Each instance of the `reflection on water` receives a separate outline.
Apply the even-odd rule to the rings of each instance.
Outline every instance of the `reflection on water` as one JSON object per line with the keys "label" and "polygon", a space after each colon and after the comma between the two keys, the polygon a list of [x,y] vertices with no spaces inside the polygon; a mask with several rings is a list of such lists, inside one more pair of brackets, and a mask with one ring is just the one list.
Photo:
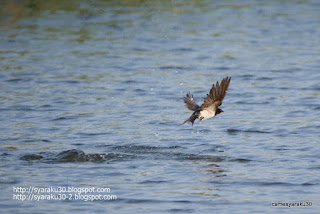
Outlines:
{"label": "reflection on water", "polygon": [[[72,1],[64,2],[52,1],[2,1],[0,9],[0,56],[1,60],[0,85],[1,196],[5,212],[44,213],[56,213],[57,206],[73,214],[80,209],[92,213],[110,212],[125,213],[146,213],[165,212],[212,213],[213,208],[218,213],[255,212],[278,212],[270,204],[274,202],[313,202],[314,206],[302,208],[309,213],[315,212],[320,182],[318,178],[320,149],[318,136],[320,107],[319,74],[320,17],[318,12],[320,7],[318,1],[257,1],[247,2],[175,1]],[[13,186],[58,187],[56,186],[95,187],[109,187],[118,197],[116,201],[92,202],[64,202],[43,201],[36,203],[16,201],[11,198]],[[195,123],[193,127],[188,124],[180,125],[190,115],[181,98],[188,92],[192,92],[197,102],[201,103],[213,83],[227,76],[233,77],[228,92],[222,106],[224,113],[215,118]],[[294,208],[281,208],[281,213],[291,213]]]}

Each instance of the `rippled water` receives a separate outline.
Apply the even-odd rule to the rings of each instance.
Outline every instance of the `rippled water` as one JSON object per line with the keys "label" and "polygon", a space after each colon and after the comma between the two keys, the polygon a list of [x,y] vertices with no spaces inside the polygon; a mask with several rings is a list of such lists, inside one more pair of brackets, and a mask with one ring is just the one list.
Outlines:
{"label": "rippled water", "polygon": [[[320,104],[320,4],[316,1],[175,1],[97,1],[89,3],[73,1],[63,5],[54,1],[2,2],[0,25],[0,48],[1,65],[0,78],[1,176],[0,180],[1,208],[5,213],[55,213],[59,210],[70,213],[86,212],[135,213],[157,213],[161,212],[182,213],[280,213],[319,212]],[[30,187],[71,186],[78,187],[108,187],[118,199],[110,201],[25,201],[13,200],[13,187]],[[200,123],[180,125],[192,114],[184,106],[182,98],[187,92],[193,93],[196,100],[200,105],[212,84],[227,76],[232,78],[228,93],[222,105],[223,114]],[[273,202],[312,202],[311,207],[272,207]]]}

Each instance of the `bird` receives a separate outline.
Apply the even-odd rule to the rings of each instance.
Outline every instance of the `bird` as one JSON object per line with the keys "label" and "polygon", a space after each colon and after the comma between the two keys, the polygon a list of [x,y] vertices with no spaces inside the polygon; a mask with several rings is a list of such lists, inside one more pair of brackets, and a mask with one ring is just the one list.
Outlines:
{"label": "bird", "polygon": [[227,92],[231,79],[231,77],[226,77],[221,81],[220,86],[218,80],[216,84],[217,85],[213,84],[211,89],[209,93],[204,100],[204,103],[200,106],[197,105],[194,99],[192,94],[190,92],[185,95],[187,96],[183,98],[184,102],[189,110],[194,111],[190,118],[186,120],[181,124],[183,124],[187,122],[191,122],[193,127],[193,125],[195,120],[198,119],[201,121],[207,119],[211,118],[224,112],[223,110],[218,107],[221,106],[223,100]]}

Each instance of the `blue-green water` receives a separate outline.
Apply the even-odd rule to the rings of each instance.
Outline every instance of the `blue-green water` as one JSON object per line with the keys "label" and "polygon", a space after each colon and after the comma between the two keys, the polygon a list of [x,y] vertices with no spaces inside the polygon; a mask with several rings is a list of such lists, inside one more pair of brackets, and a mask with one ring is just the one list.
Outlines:
{"label": "blue-green water", "polygon": [[[319,213],[320,155],[320,6],[318,1],[173,1],[102,1],[88,2],[72,1],[63,4],[55,1],[9,1],[1,3],[0,34],[0,142],[1,175],[0,182],[0,208],[5,213],[214,213]],[[57,187],[61,186],[111,188],[111,194],[117,196],[116,200],[93,201],[67,200],[20,201],[13,199],[13,187],[32,187]],[[217,117],[190,125],[180,124],[192,114],[185,108],[182,98],[187,92],[193,93],[196,100],[200,105],[212,84],[227,76],[233,77],[228,92],[221,107],[225,112]],[[273,207],[272,202],[312,202],[312,207]]]}

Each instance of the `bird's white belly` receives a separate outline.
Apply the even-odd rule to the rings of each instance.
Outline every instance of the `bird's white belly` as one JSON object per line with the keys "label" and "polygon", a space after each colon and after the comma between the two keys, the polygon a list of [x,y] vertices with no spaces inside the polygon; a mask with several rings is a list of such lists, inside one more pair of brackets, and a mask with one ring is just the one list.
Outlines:
{"label": "bird's white belly", "polygon": [[205,110],[201,110],[203,111],[200,111],[199,119],[203,119],[202,120],[210,118],[215,116],[215,111]]}

